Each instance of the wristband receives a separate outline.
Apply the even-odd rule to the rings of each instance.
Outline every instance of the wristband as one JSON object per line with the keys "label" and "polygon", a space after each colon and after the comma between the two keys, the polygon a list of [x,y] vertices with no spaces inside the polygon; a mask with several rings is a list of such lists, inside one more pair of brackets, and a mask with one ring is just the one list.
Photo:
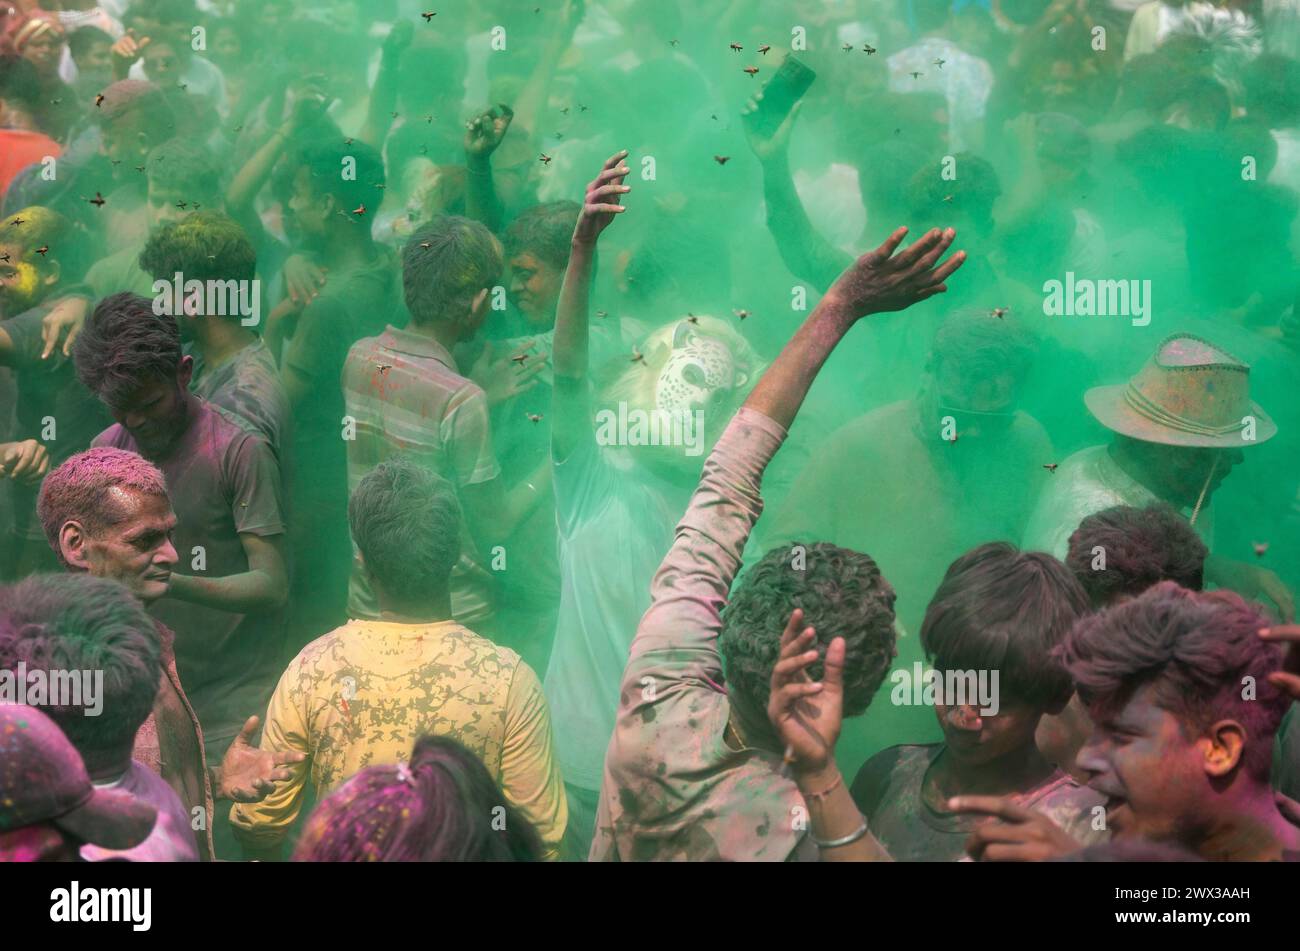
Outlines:
{"label": "wristband", "polygon": [[868,832],[868,824],[864,818],[861,825],[856,831],[845,836],[830,840],[822,840],[809,833],[813,841],[820,849],[827,849],[845,846],[856,842],[863,838]]}
{"label": "wristband", "polygon": [[835,781],[828,787],[820,792],[810,793],[802,793],[804,800],[817,801],[825,798],[843,784],[843,774],[839,773]]}

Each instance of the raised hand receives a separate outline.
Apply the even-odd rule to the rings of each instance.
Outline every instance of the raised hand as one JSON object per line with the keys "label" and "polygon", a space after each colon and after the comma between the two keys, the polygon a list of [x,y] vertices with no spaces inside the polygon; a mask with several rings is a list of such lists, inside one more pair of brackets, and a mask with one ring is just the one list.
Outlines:
{"label": "raised hand", "polygon": [[956,237],[955,229],[932,229],[901,253],[895,253],[909,229],[901,226],[878,248],[863,255],[835,281],[826,296],[846,308],[854,319],[873,313],[900,311],[935,294],[947,292],[946,279],[965,263],[965,251],[958,251],[940,264],[936,264]]}
{"label": "raised hand", "polygon": [[631,170],[622,161],[629,155],[628,150],[621,150],[606,161],[599,175],[587,187],[583,207],[576,224],[573,240],[576,244],[593,246],[600,234],[616,216],[626,210],[620,203],[622,195],[630,192],[631,188],[622,183]]}
{"label": "raised hand", "polygon": [[757,120],[763,96],[761,91],[751,97],[741,112],[742,123],[749,146],[757,158],[764,163],[784,155],[787,151],[792,129],[802,105],[802,100],[796,102],[781,123],[768,134],[763,131]]}
{"label": "raised hand", "polygon": [[127,29],[124,35],[113,43],[110,48],[115,76],[121,78],[126,76],[130,68],[143,54],[144,48],[151,42],[151,38],[147,36],[137,38],[134,29]]}
{"label": "raised hand", "polygon": [[324,88],[325,78],[322,74],[313,74],[293,79],[287,93],[287,114],[279,129],[291,139],[320,122],[325,115],[331,101]]}
{"label": "raised hand", "polygon": [[805,773],[818,772],[832,764],[834,748],[842,726],[843,689],[842,680],[846,646],[843,638],[834,638],[825,651],[823,682],[812,681],[806,669],[821,656],[815,648],[815,629],[802,627],[803,611],[795,608],[782,635],[780,653],[772,675],[768,706],[769,719],[785,747],[785,759],[796,771]]}
{"label": "raised hand", "polygon": [[500,144],[514,117],[513,109],[504,104],[500,104],[496,107],[488,110],[466,123],[464,142],[465,152],[472,158],[485,158],[493,153]]}

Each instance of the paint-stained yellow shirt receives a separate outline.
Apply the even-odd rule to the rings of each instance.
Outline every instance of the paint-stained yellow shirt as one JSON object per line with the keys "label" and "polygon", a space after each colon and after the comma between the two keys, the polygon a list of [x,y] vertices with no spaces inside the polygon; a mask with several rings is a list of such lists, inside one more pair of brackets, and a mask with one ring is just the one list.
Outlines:
{"label": "paint-stained yellow shirt", "polygon": [[230,816],[239,838],[258,849],[279,844],[299,814],[308,775],[321,799],[359,771],[371,765],[389,765],[409,759],[416,739],[425,734],[453,737],[479,756],[510,802],[534,824],[545,846],[547,859],[555,859],[568,818],[562,778],[554,756],[549,712],[537,675],[514,651],[499,646],[452,621],[420,624],[355,619],[305,647],[282,675],[268,708],[261,746],[268,750],[305,752],[309,759],[291,768],[295,774],[260,803],[234,805]]}

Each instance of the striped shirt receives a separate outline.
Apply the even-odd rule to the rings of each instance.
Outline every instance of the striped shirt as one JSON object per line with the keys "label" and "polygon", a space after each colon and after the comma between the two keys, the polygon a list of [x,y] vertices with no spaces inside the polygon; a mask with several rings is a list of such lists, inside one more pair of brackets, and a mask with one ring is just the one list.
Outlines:
{"label": "striped shirt", "polygon": [[[355,421],[355,438],[347,441],[348,488],[350,493],[365,475],[382,462],[400,455],[433,470],[459,488],[496,479],[501,471],[492,449],[487,402],[484,390],[458,373],[454,359],[441,344],[429,337],[389,325],[381,336],[360,339],[349,351],[342,376],[347,416]],[[452,607],[455,618],[464,623],[479,621],[490,614],[489,575],[478,562],[473,543],[462,530],[462,556],[452,575]],[[355,563],[349,586],[349,617],[378,619],[378,604]]]}

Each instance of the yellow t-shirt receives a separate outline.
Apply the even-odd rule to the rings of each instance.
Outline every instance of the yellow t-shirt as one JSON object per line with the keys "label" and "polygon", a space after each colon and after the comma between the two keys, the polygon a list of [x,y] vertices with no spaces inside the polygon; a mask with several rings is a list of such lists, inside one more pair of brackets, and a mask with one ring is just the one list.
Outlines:
{"label": "yellow t-shirt", "polygon": [[280,843],[299,813],[309,772],[319,798],[323,798],[363,768],[408,760],[416,740],[426,734],[453,737],[479,756],[507,799],[532,822],[544,843],[547,859],[555,859],[568,818],[561,773],[554,757],[549,711],[537,676],[514,651],[499,646],[452,621],[416,624],[355,619],[306,646],[282,675],[268,707],[261,745],[264,750],[304,752],[309,759],[291,768],[294,774],[260,803],[234,805],[230,819],[242,841],[261,848]]}

